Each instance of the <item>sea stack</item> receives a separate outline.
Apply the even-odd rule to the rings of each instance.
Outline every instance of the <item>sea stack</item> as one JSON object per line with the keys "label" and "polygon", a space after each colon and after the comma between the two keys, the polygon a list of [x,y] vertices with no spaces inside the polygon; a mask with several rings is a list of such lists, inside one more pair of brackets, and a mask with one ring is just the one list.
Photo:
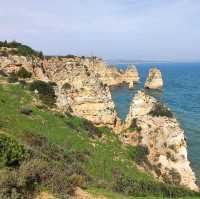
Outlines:
{"label": "sea stack", "polygon": [[125,121],[124,132],[121,136],[124,143],[134,145],[138,147],[139,146],[144,156],[140,157],[138,165],[150,171],[154,175],[158,177],[161,180],[167,183],[184,186],[192,190],[198,191],[198,189],[195,176],[190,166],[190,163],[187,156],[187,146],[186,139],[184,133],[175,117],[169,108],[154,98],[148,95],[143,92],[139,91],[133,99],[129,112]]}
{"label": "sea stack", "polygon": [[128,84],[129,89],[133,88],[134,86],[134,84],[138,83],[139,79],[139,74],[137,70],[136,66],[132,65],[129,65],[125,72],[123,76],[124,76],[123,79],[124,77],[124,82],[126,81]]}
{"label": "sea stack", "polygon": [[163,85],[163,81],[161,72],[158,68],[154,67],[150,69],[149,72],[147,79],[145,83],[145,86],[144,87],[148,89],[162,89]]}

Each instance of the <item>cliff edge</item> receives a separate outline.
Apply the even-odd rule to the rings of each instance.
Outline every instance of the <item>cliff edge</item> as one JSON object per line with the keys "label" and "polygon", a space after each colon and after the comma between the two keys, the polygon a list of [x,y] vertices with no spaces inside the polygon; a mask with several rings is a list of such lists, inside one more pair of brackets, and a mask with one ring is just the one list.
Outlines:
{"label": "cliff edge", "polygon": [[196,191],[198,190],[196,183],[196,179],[194,174],[190,166],[190,163],[187,156],[187,145],[185,135],[178,122],[175,118],[171,110],[151,96],[147,95],[143,92],[139,91],[135,96],[132,101],[129,112],[126,119],[124,129],[126,130],[122,134],[122,138],[123,142],[133,145],[141,146],[143,153],[147,156],[141,161],[139,161],[139,165],[144,168],[148,169],[156,176],[161,180],[167,183],[184,186]]}

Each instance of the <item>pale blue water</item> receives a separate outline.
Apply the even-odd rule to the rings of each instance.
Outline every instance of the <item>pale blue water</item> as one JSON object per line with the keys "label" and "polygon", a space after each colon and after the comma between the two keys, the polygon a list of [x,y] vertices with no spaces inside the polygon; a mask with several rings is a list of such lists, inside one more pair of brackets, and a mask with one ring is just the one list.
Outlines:
{"label": "pale blue water", "polygon": [[[164,87],[163,92],[152,91],[151,90],[149,94],[154,96],[165,102],[173,111],[185,131],[186,136],[188,140],[189,159],[191,159],[192,167],[195,172],[199,182],[200,182],[200,63],[155,63],[157,64],[149,63],[143,64],[135,64],[137,67],[140,74],[141,79],[139,84],[132,90],[128,90],[127,87],[119,87],[112,90],[112,97],[115,103],[117,111],[120,116],[123,120],[128,112],[131,101],[133,96],[139,89],[143,89],[144,83],[148,73],[149,68],[152,66],[157,66],[162,72],[164,80]],[[120,68],[126,68],[128,64],[116,64]]]}

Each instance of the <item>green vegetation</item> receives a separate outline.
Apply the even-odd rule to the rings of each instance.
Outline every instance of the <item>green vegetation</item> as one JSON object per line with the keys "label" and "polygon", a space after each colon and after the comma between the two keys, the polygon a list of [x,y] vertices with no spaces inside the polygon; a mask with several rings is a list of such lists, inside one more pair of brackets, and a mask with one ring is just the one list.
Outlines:
{"label": "green vegetation", "polygon": [[66,90],[71,89],[71,85],[67,82],[63,84],[62,89]]}
{"label": "green vegetation", "polygon": [[17,141],[10,136],[0,133],[0,155],[1,165],[10,166],[14,166],[19,165],[19,164],[24,158],[25,154],[25,150],[23,146],[17,143]]}
{"label": "green vegetation", "polygon": [[0,50],[0,54],[5,55],[3,56],[8,56],[9,54],[14,55],[24,56],[31,57],[38,57],[43,58],[43,54],[42,52],[38,52],[34,50],[30,47],[28,46],[15,41],[10,42],[4,41],[0,41],[0,48],[5,48],[11,49],[7,51],[4,49],[3,51],[2,49]]}
{"label": "green vegetation", "polygon": [[32,73],[28,71],[23,67],[22,66],[18,72],[17,71],[17,76],[20,78],[26,79],[24,78],[30,78],[32,75]]}
{"label": "green vegetation", "polygon": [[129,128],[130,131],[135,131],[140,132],[142,130],[140,126],[138,126],[137,122],[137,118],[134,118],[132,121],[132,122]]}
{"label": "green vegetation", "polygon": [[149,154],[149,152],[148,147],[144,146],[139,146],[141,145],[137,146],[135,152],[136,150],[135,155],[135,159],[136,163],[140,165],[140,164],[145,163],[148,161],[147,157]]}
{"label": "green vegetation", "polygon": [[64,198],[73,193],[76,186],[93,190],[94,193],[98,191],[111,198],[134,198],[129,196],[142,196],[149,199],[153,196],[160,197],[192,196],[197,194],[183,188],[159,183],[149,174],[139,171],[135,165],[135,161],[145,158],[148,153],[145,148],[140,148],[129,147],[121,144],[116,135],[112,134],[109,129],[94,127],[91,122],[68,114],[64,114],[53,112],[33,106],[33,99],[40,95],[53,95],[51,88],[45,84],[40,82],[34,82],[30,90],[38,89],[38,95],[19,84],[4,84],[0,85],[0,128],[1,133],[0,142],[0,153],[0,157],[5,164],[2,164],[0,171],[0,198],[4,199],[13,198],[22,198],[29,199],[36,193],[42,190],[47,190],[55,194],[60,198]]}
{"label": "green vegetation", "polygon": [[31,91],[33,91],[37,90],[39,94],[40,100],[45,104],[51,107],[53,107],[55,105],[56,99],[54,88],[53,89],[54,83],[41,81],[40,80],[36,80],[34,81],[30,84],[30,87],[29,87]]}
{"label": "green vegetation", "polygon": [[14,83],[18,82],[18,78],[16,74],[15,73],[11,73],[10,75],[9,73],[8,82],[10,83]]}
{"label": "green vegetation", "polygon": [[161,117],[165,116],[171,118],[173,117],[173,113],[164,105],[161,103],[159,102],[155,104],[153,109],[152,112],[151,110],[149,114],[153,116],[161,116]]}
{"label": "green vegetation", "polygon": [[181,178],[180,174],[178,173],[176,169],[171,169],[168,174],[169,175],[164,176],[164,181],[169,184],[173,184],[176,185],[180,184]]}

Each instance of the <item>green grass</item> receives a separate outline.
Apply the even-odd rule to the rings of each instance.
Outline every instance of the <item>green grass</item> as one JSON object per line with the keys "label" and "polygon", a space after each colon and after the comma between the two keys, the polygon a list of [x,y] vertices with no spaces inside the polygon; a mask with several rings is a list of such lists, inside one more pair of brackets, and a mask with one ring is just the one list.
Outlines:
{"label": "green grass", "polygon": [[[104,189],[91,187],[87,191],[93,195],[95,196],[93,197],[98,196],[104,196],[109,199],[168,199],[170,198],[162,197],[150,197],[152,196],[146,197],[137,197],[127,196],[114,192]],[[177,198],[180,199],[199,199],[199,197],[184,197],[182,198]]]}
{"label": "green grass", "polygon": [[[27,134],[39,135],[47,138],[48,142],[57,145],[63,149],[66,153],[70,151],[81,152],[87,151],[90,155],[89,161],[83,162],[83,166],[85,170],[92,178],[92,183],[88,185],[90,191],[96,194],[100,193],[105,195],[109,198],[133,199],[133,197],[126,197],[119,194],[91,187],[97,186],[99,181],[111,186],[114,180],[113,171],[117,170],[122,172],[125,177],[130,177],[139,181],[150,182],[155,180],[149,173],[142,172],[137,169],[133,158],[135,151],[133,147],[132,148],[121,144],[117,137],[109,130],[105,128],[99,128],[98,130],[103,135],[99,138],[95,138],[91,136],[89,131],[85,126],[84,120],[80,118],[72,116],[64,116],[59,113],[49,111],[38,108],[33,104],[33,99],[38,97],[28,90],[23,88],[20,84],[2,84],[0,87],[0,130],[12,135],[14,137],[20,142],[24,143],[23,137]],[[23,107],[30,107],[33,111],[30,116],[21,113],[20,110]]]}
{"label": "green grass", "polygon": [[[77,117],[60,117],[59,114],[54,114],[45,110],[41,110],[33,106],[32,105],[32,96],[30,92],[23,89],[20,85],[14,84],[8,85],[0,85],[0,128],[5,131],[19,138],[26,133],[31,133],[45,136],[51,142],[59,145],[67,150],[82,151],[86,150],[91,152],[92,157],[86,166],[87,171],[93,176],[111,182],[112,180],[112,170],[116,168],[121,169],[126,176],[132,176],[138,179],[144,179],[149,180],[153,178],[150,175],[137,170],[130,156],[128,148],[124,147],[114,135],[110,133],[110,131],[102,128],[101,130],[103,134],[102,138],[98,139],[93,139],[89,137],[87,132],[81,127],[81,119]],[[32,107],[33,112],[31,116],[24,115],[20,113],[20,108],[24,106]],[[67,125],[69,123],[77,127],[74,129]]]}

